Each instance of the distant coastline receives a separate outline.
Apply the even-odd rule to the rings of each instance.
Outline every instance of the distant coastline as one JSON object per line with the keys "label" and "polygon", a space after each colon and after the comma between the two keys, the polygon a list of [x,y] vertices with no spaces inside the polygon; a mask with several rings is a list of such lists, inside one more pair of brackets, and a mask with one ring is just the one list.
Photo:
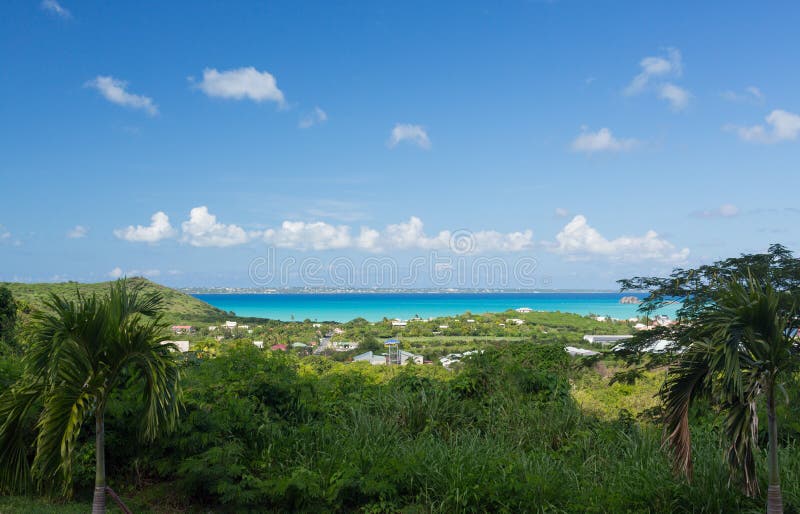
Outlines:
{"label": "distant coastline", "polygon": [[[185,287],[176,289],[184,293],[193,295],[204,294],[234,294],[238,295],[247,294],[261,295],[268,294],[402,294],[536,294],[562,293],[579,294],[619,294],[619,290],[607,289],[517,289],[507,288],[503,289],[485,288],[380,288],[290,288],[248,288],[226,287]],[[646,291],[630,291],[634,294],[642,294]]]}

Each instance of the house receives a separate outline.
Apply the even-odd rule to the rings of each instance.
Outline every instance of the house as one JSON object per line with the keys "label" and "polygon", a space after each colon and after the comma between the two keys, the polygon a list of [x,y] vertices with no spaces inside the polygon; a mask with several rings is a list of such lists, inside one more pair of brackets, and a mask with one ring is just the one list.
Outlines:
{"label": "house", "polygon": [[238,323],[235,321],[226,321],[225,324],[225,328],[231,330],[237,328]]}
{"label": "house", "polygon": [[513,318],[511,319],[506,319],[506,322],[509,323],[513,323],[517,325],[521,325],[525,323],[524,320],[520,319]]}
{"label": "house", "polygon": [[344,332],[344,330],[340,328],[337,327],[333,329],[333,333],[337,335],[343,334]]}
{"label": "house", "polygon": [[285,351],[287,350],[287,346],[288,345],[280,343],[282,344],[276,344],[271,346],[270,348],[272,351],[276,351],[280,350],[281,351]]}
{"label": "house", "polygon": [[319,323],[313,323],[312,326],[314,328],[320,328],[321,326],[321,324]]}
{"label": "house", "polygon": [[171,327],[171,331],[175,334],[185,334],[192,333],[195,331],[194,327],[187,325],[174,325]]}
{"label": "house", "polygon": [[400,364],[405,365],[410,362],[416,364],[423,364],[423,356],[402,350],[399,351],[400,359]]}
{"label": "house", "polygon": [[387,357],[384,355],[373,354],[375,353],[371,351],[369,351],[353,357],[353,362],[368,362],[372,365],[387,365]]}
{"label": "house", "polygon": [[185,353],[189,351],[189,341],[174,341],[164,340],[166,341],[161,341],[161,345],[165,345],[170,344],[174,345],[179,352]]}
{"label": "house", "polygon": [[308,348],[308,345],[304,343],[300,342],[295,342],[291,344],[292,348],[299,349]]}
{"label": "house", "polygon": [[[373,365],[385,365],[389,364],[389,355],[375,354],[372,350],[353,357],[353,362],[368,362]],[[419,364],[423,364],[423,356],[400,350],[399,351],[400,364],[405,365],[409,363]]]}
{"label": "house", "polygon": [[399,319],[396,319],[391,322],[391,326],[394,327],[398,327],[403,328],[407,326],[407,322]]}
{"label": "house", "polygon": [[473,319],[467,319],[466,322],[469,323],[475,323],[475,320]]}
{"label": "house", "polygon": [[260,341],[253,341],[253,345],[260,349],[263,349],[264,347],[264,341]]}
{"label": "house", "polygon": [[439,360],[443,367],[449,370],[451,366],[456,363],[459,363],[463,358],[480,353],[483,353],[483,350],[472,350],[461,353],[452,353],[440,358]]}
{"label": "house", "polygon": [[592,344],[597,344],[606,345],[615,343],[624,340],[629,339],[633,337],[632,335],[584,335],[583,338],[586,341]]}
{"label": "house", "polygon": [[240,325],[238,328],[245,330],[249,330],[249,325]]}
{"label": "house", "polygon": [[449,327],[449,325],[439,325],[438,329],[448,329]]}
{"label": "house", "polygon": [[[646,353],[660,354],[668,351],[675,345],[675,341],[660,339],[640,348],[639,351]],[[625,350],[624,345],[618,344],[612,348],[612,351],[617,352]],[[678,349],[675,353],[681,353],[682,350]]]}
{"label": "house", "polygon": [[599,322],[604,322],[609,321],[609,318],[605,316],[595,316],[594,319]]}
{"label": "house", "polygon": [[516,312],[521,313],[528,313],[532,312],[532,309],[527,307],[522,307],[515,309]]}
{"label": "house", "polygon": [[218,327],[216,326],[209,326],[208,329],[209,332],[213,332],[213,331],[217,330]]}
{"label": "house", "polygon": [[600,355],[600,353],[595,351],[569,346],[565,346],[565,350],[569,355],[574,356],[591,356]]}

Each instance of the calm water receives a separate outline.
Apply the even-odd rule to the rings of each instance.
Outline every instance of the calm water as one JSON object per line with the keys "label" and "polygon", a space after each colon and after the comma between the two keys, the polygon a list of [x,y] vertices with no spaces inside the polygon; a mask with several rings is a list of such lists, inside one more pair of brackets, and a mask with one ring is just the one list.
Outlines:
{"label": "calm water", "polygon": [[[624,296],[645,296],[619,293],[396,293],[389,294],[373,293],[337,293],[333,294],[198,294],[192,295],[224,311],[234,311],[236,315],[268,318],[282,320],[348,321],[357,317],[362,317],[370,321],[379,321],[385,317],[407,319],[418,315],[423,318],[461,314],[467,311],[474,313],[499,312],[520,307],[528,307],[535,310],[570,312],[583,315],[590,314],[604,315],[624,319],[637,315],[637,305],[620,304],[619,300]],[[664,309],[658,312],[674,317],[676,308]]]}

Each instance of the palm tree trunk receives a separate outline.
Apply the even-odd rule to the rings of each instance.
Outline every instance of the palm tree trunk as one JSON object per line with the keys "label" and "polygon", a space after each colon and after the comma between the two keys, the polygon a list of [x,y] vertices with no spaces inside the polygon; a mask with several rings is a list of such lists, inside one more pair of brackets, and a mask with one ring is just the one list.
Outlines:
{"label": "palm tree trunk", "polygon": [[767,400],[768,404],[768,430],[769,444],[768,457],[769,479],[767,503],[767,514],[783,514],[783,508],[780,484],[779,466],[777,450],[777,425],[775,404],[774,383],[769,385],[767,392],[768,396]]}
{"label": "palm tree trunk", "polygon": [[92,514],[106,514],[106,484],[105,463],[104,440],[104,421],[102,412],[98,407],[98,412],[96,415],[96,475],[95,486],[92,510]]}

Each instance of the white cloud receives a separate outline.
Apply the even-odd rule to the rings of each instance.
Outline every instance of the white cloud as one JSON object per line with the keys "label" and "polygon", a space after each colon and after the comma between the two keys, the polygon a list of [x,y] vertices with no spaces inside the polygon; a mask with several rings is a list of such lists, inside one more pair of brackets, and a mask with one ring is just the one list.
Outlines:
{"label": "white cloud", "polygon": [[664,80],[668,78],[677,78],[681,76],[683,69],[682,56],[679,50],[674,48],[668,48],[665,56],[654,56],[646,57],[639,62],[642,70],[623,91],[624,95],[631,96],[637,95],[648,91],[655,91],[658,97],[669,102],[674,110],[682,110],[687,106],[691,98],[691,94],[685,89],[671,82]]}
{"label": "white cloud", "polygon": [[631,82],[623,92],[627,95],[633,95],[638,94],[644,91],[654,78],[672,76],[679,77],[682,73],[682,57],[680,51],[673,48],[668,48],[666,57],[646,57],[640,61],[640,66],[642,70]]}
{"label": "white cloud", "polygon": [[571,146],[573,151],[589,153],[605,151],[614,152],[627,151],[634,147],[639,143],[634,139],[616,139],[608,128],[602,128],[596,132],[589,132],[584,128],[583,132],[573,141]]}
{"label": "white cloud", "polygon": [[44,0],[40,3],[40,7],[47,12],[55,15],[65,19],[71,19],[72,15],[70,11],[59,4],[58,0]]}
{"label": "white cloud", "polygon": [[687,107],[691,96],[687,90],[671,83],[666,83],[660,86],[658,96],[662,99],[668,100],[674,110],[682,110]]}
{"label": "white cloud", "polygon": [[2,242],[10,240],[12,234],[2,225],[0,225],[0,242]]}
{"label": "white cloud", "polygon": [[88,228],[84,226],[80,225],[76,225],[76,226],[67,232],[66,237],[72,239],[85,238],[88,234]]}
{"label": "white cloud", "polygon": [[425,233],[423,221],[414,215],[407,221],[388,225],[381,231],[363,225],[356,235],[348,225],[334,225],[323,222],[284,221],[278,229],[269,229],[263,232],[263,241],[280,248],[288,248],[300,250],[352,249],[378,253],[395,250],[451,250],[459,253],[504,252],[517,252],[529,249],[533,246],[533,233],[529,230],[518,232],[503,233],[491,230],[474,232],[462,231],[453,232],[444,230],[430,236]]}
{"label": "white cloud", "polygon": [[248,241],[251,236],[242,228],[236,225],[228,225],[217,222],[216,216],[209,213],[207,206],[202,206],[191,209],[189,220],[182,223],[182,241],[197,247],[224,247],[242,244]]}
{"label": "white cloud", "polygon": [[405,141],[414,144],[419,147],[425,149],[429,149],[431,146],[431,142],[425,129],[419,125],[397,123],[392,130],[388,145],[392,148]]}
{"label": "white cloud", "polygon": [[146,277],[150,278],[160,276],[160,270],[156,269],[149,269],[141,270],[135,269],[124,271],[120,267],[116,267],[108,273],[108,277],[115,279],[125,277]]}
{"label": "white cloud", "polygon": [[730,204],[724,204],[716,208],[692,212],[690,216],[697,218],[714,218],[721,217],[728,218],[737,216],[740,212],[737,206]]}
{"label": "white cloud", "polygon": [[750,142],[769,144],[792,140],[796,140],[800,132],[800,116],[790,112],[778,109],[773,111],[765,117],[767,126],[761,125],[746,126],[728,125],[722,127],[726,130],[733,131],[738,134],[742,140]]}
{"label": "white cloud", "polygon": [[144,110],[148,115],[153,116],[158,115],[158,108],[151,98],[145,96],[133,94],[126,91],[127,86],[127,82],[108,76],[97,76],[96,78],[86,83],[85,86],[94,88],[98,90],[104,98],[113,103],[131,108]]}
{"label": "white cloud", "polygon": [[249,99],[256,102],[269,101],[276,102],[280,107],[285,105],[284,93],[278,88],[275,77],[267,71],[260,72],[253,67],[243,67],[221,72],[212,68],[206,68],[203,72],[203,80],[197,85],[207,96],[239,100],[244,99]]}
{"label": "white cloud", "polygon": [[328,118],[327,113],[319,107],[315,107],[313,111],[302,118],[298,124],[299,128],[305,129],[325,122]]}
{"label": "white cloud", "polygon": [[569,216],[569,211],[565,208],[559,207],[554,210],[554,215],[557,217],[563,218]]}
{"label": "white cloud", "polygon": [[723,99],[733,102],[763,103],[765,96],[759,88],[755,86],[749,86],[744,89],[744,92],[740,93],[730,90],[724,91],[721,95]]}
{"label": "white cloud", "polygon": [[634,261],[653,260],[671,262],[684,262],[690,253],[688,248],[677,250],[673,244],[660,237],[655,231],[650,230],[643,236],[638,237],[622,236],[612,240],[606,239],[595,229],[588,224],[586,218],[582,215],[576,215],[556,236],[557,242],[548,244],[550,251],[560,254],[572,259],[584,259],[598,256],[621,261]]}
{"label": "white cloud", "polygon": [[266,242],[280,248],[291,248],[304,250],[308,249],[321,250],[349,248],[352,244],[349,227],[345,225],[336,226],[323,222],[306,223],[301,221],[284,221],[279,229],[269,229],[263,233],[263,237]]}
{"label": "white cloud", "polygon": [[175,230],[171,225],[168,217],[164,212],[160,211],[151,216],[151,224],[148,226],[137,225],[135,226],[131,225],[124,229],[115,229],[114,233],[116,237],[131,242],[135,242],[156,243],[161,240],[173,237],[177,234]]}

